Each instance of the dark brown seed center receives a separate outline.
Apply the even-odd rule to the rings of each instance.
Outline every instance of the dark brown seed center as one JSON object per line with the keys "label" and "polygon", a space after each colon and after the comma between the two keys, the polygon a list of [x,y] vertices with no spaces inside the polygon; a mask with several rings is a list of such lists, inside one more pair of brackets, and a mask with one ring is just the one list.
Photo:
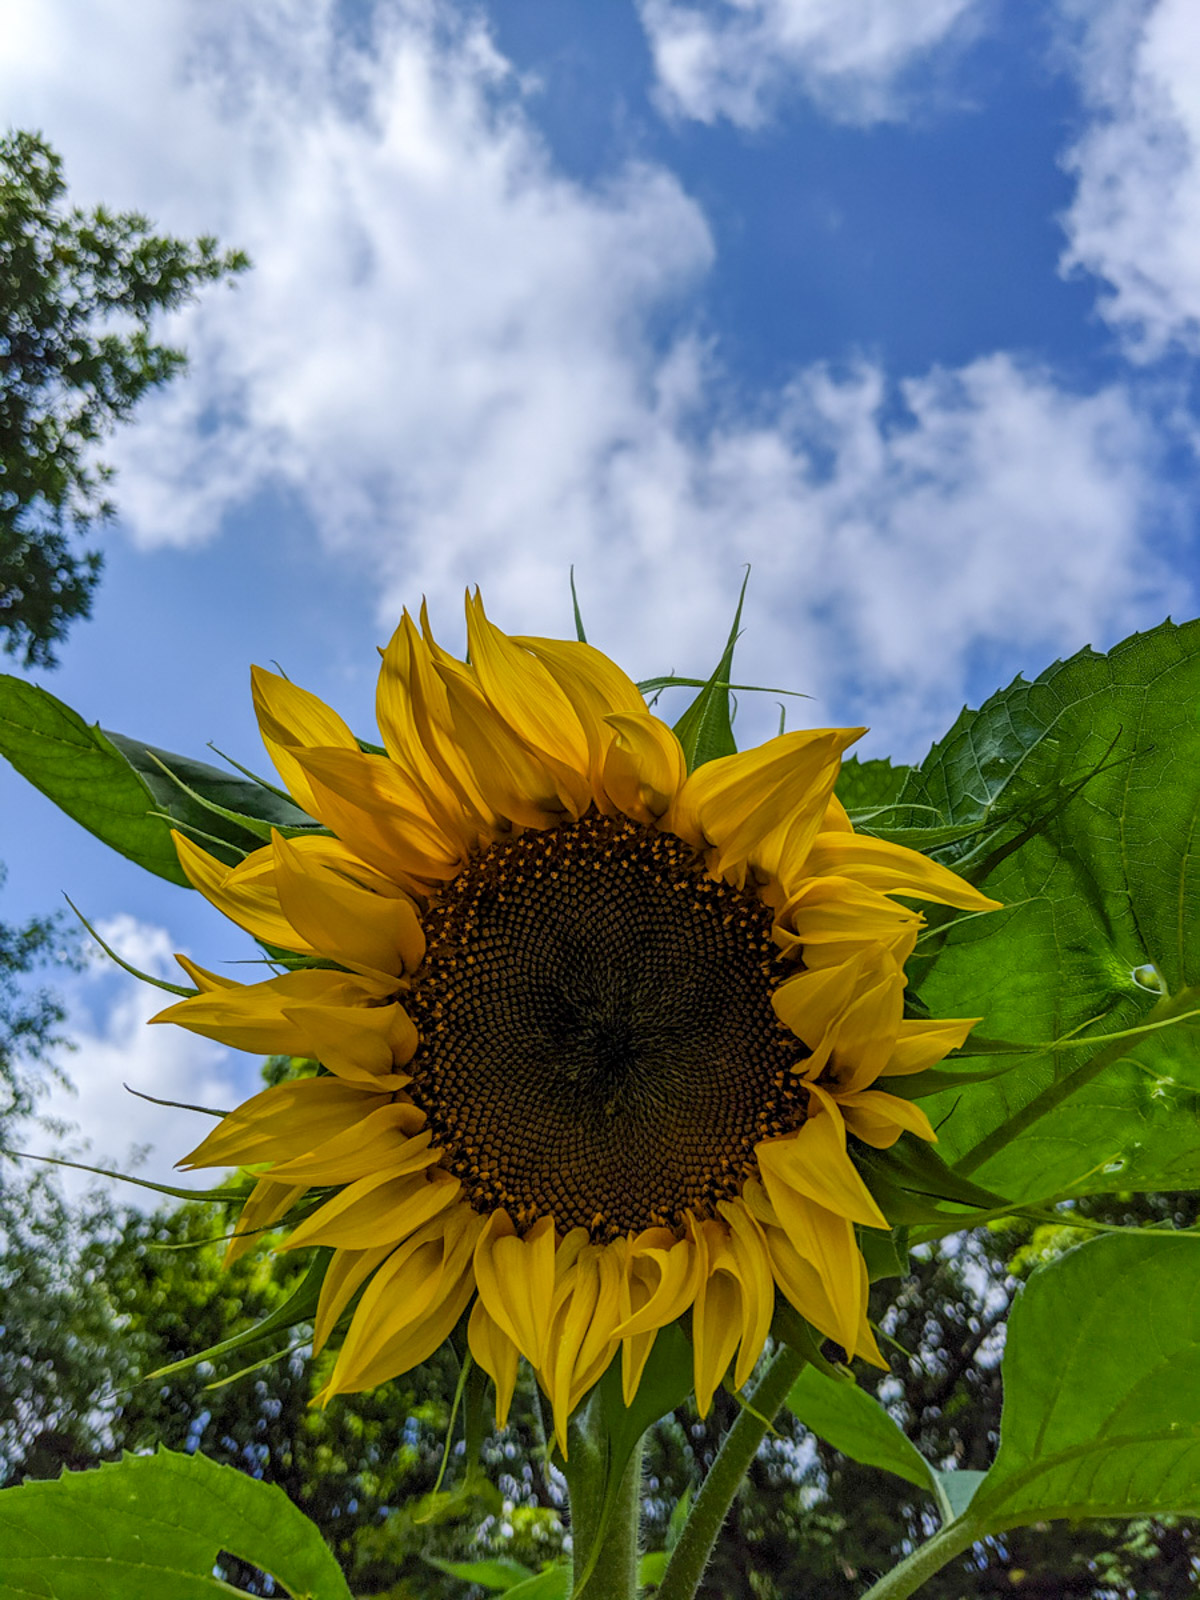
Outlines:
{"label": "dark brown seed center", "polygon": [[466,1197],[482,1212],[505,1207],[520,1228],[549,1213],[561,1231],[581,1225],[600,1241],[653,1225],[679,1226],[686,1211],[712,1216],[717,1200],[734,1196],[753,1167],[754,1144],[804,1121],[807,1096],[790,1068],[807,1053],[771,1010],[770,993],[789,969],[771,939],[771,913],[755,896],[708,877],[699,858],[681,839],[627,821],[590,814],[577,824],[525,835],[482,852],[444,891],[424,918],[429,952],[405,1002],[422,1036],[411,1070],[413,1099],[427,1112],[445,1166],[463,1181]]}

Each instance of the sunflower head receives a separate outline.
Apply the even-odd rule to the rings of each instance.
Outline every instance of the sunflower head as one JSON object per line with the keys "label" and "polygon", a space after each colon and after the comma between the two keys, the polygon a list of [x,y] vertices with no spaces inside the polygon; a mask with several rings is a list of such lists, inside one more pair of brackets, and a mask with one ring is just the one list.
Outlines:
{"label": "sunflower head", "polygon": [[501,1423],[524,1355],[551,1401],[560,1445],[572,1410],[618,1355],[628,1403],[659,1330],[688,1313],[700,1412],[729,1369],[740,1387],[762,1352],[778,1294],[849,1352],[881,1362],[866,1317],[867,1274],[854,1229],[888,1226],[852,1158],[853,1140],[887,1148],[905,1131],[932,1140],[926,1116],[885,1081],[926,1069],[962,1043],[974,1020],[906,1019],[904,967],[923,921],[912,900],[983,911],[995,903],[919,853],[855,833],[833,792],[842,753],[864,730],[810,729],[688,769],[679,741],[615,664],[587,644],[503,635],[474,598],[467,601],[468,660],[456,660],[406,614],[384,653],[376,706],[384,753],[365,751],[336,712],[283,678],[255,669],[252,687],[264,742],[286,786],[319,826],[272,842],[230,868],[177,835],[187,876],[222,912],[288,959],[277,977],[243,986],[183,961],[198,992],[157,1017],[246,1050],[315,1059],[319,1073],[267,1088],[225,1118],[181,1165],[251,1167],[257,1176],[230,1249],[286,1218],[285,1248],[331,1248],[316,1319],[316,1348],[348,1321],[325,1395],[370,1388],[428,1358],[467,1312],[470,1351],[495,1381]]}

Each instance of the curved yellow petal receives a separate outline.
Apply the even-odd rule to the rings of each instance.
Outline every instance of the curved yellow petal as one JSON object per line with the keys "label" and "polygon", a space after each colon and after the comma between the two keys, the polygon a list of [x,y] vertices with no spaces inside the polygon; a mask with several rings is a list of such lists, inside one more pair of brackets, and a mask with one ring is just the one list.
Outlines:
{"label": "curved yellow petal", "polygon": [[434,668],[431,650],[406,611],[382,655],[376,700],[377,718],[387,755],[415,782],[428,801],[430,812],[445,832],[466,851],[495,835],[498,820],[489,810],[457,748],[445,687]]}
{"label": "curved yellow petal", "polygon": [[695,844],[712,846],[711,871],[741,885],[749,872],[788,883],[804,860],[826,814],[843,751],[867,730],[861,728],[810,730],[782,735],[757,748],[711,761],[691,772],[670,813],[670,827]]}
{"label": "curved yellow petal", "polygon": [[424,1361],[444,1341],[462,1313],[474,1287],[471,1274],[472,1252],[482,1221],[468,1206],[460,1205],[421,1230],[390,1255],[374,1274],[359,1303],[329,1384],[329,1393],[355,1392],[378,1385]]}
{"label": "curved yellow petal", "polygon": [[390,1242],[366,1251],[338,1250],[334,1252],[322,1283],[314,1324],[313,1353],[318,1355],[327,1342],[342,1314],[362,1285],[375,1269],[383,1263],[396,1247]]}
{"label": "curved yellow petal", "polygon": [[458,1180],[436,1171],[431,1174],[394,1177],[387,1171],[358,1180],[340,1191],[297,1226],[280,1248],[284,1251],[318,1245],[355,1250],[370,1249],[390,1242],[399,1243],[451,1204],[458,1195],[461,1186]]}
{"label": "curved yellow petal", "polygon": [[380,993],[380,985],[360,976],[323,969],[303,969],[251,985],[221,984],[175,1004],[150,1019],[154,1023],[171,1022],[235,1048],[266,1054],[309,1056],[316,1054],[301,1026],[289,1014],[293,1008],[343,1008],[369,1017],[372,1003]]}
{"label": "curved yellow petal", "polygon": [[587,782],[591,765],[588,739],[572,702],[545,663],[495,627],[486,616],[478,591],[466,601],[467,636],[470,662],[477,684],[494,713],[536,754],[564,766]]}
{"label": "curved yellow petal", "polygon": [[473,684],[442,670],[457,742],[489,809],[504,822],[535,829],[553,825],[566,816],[575,821],[586,811],[592,796],[586,779],[530,749],[484,699]]}
{"label": "curved yellow petal", "polygon": [[253,666],[251,672],[253,701],[263,741],[286,787],[303,809],[316,817],[314,795],[305,771],[296,761],[295,750],[316,746],[338,746],[358,750],[357,740],[342,718],[315,695],[296,686],[283,677]]}
{"label": "curved yellow petal", "polygon": [[475,1274],[480,1294],[494,1320],[535,1368],[543,1367],[546,1337],[553,1309],[555,1282],[555,1233],[552,1218],[541,1217],[523,1237],[518,1236],[506,1211],[500,1210],[489,1215],[480,1234],[475,1250]]}
{"label": "curved yellow petal", "polygon": [[878,1090],[867,1090],[836,1096],[847,1129],[858,1138],[877,1148],[890,1148],[905,1130],[926,1141],[936,1142],[937,1136],[925,1113],[912,1102]]}
{"label": "curved yellow petal", "polygon": [[482,1298],[476,1297],[468,1324],[468,1345],[474,1360],[492,1379],[496,1389],[496,1426],[502,1430],[506,1425],[516,1383],[520,1353],[516,1345],[503,1331],[488,1311]]}
{"label": "curved yellow petal", "polygon": [[690,1231],[678,1239],[668,1228],[650,1228],[629,1239],[625,1253],[624,1270],[619,1285],[621,1320],[615,1332],[621,1343],[624,1404],[631,1405],[659,1330],[679,1318],[694,1301],[701,1259]]}
{"label": "curved yellow petal", "polygon": [[314,798],[321,820],[352,848],[354,852],[399,885],[420,894],[456,875],[465,861],[465,849],[459,840],[447,833],[434,816],[417,782],[388,758],[362,752],[321,747],[302,751],[296,756],[311,781]]}
{"label": "curved yellow petal", "polygon": [[761,1228],[747,1207],[740,1201],[720,1202],[718,1209],[729,1230],[729,1245],[736,1267],[741,1290],[742,1320],[738,1353],[734,1371],[734,1388],[740,1390],[749,1378],[766,1342],[774,1311],[774,1279]]}
{"label": "curved yellow petal", "polygon": [[282,1219],[293,1206],[308,1190],[305,1184],[296,1185],[265,1178],[256,1183],[238,1218],[222,1264],[227,1267],[258,1243],[263,1232]]}
{"label": "curved yellow petal", "polygon": [[374,1094],[335,1078],[308,1078],[285,1082],[265,1089],[225,1116],[198,1146],[176,1164],[181,1168],[258,1165],[298,1157],[357,1127],[390,1103],[386,1096]]}
{"label": "curved yellow petal", "polygon": [[177,830],[171,832],[182,868],[193,886],[222,913],[257,938],[270,945],[302,954],[312,954],[312,947],[283,914],[274,880],[274,860],[269,845],[255,852],[233,869],[210,855]]}
{"label": "curved yellow petal", "polygon": [[624,1240],[599,1245],[588,1242],[585,1230],[577,1229],[564,1241],[556,1255],[554,1312],[546,1341],[546,1359],[539,1374],[552,1406],[555,1433],[561,1450],[567,1455],[567,1423],[576,1406],[607,1368],[619,1344],[615,1332],[621,1317],[619,1284],[623,1274]]}
{"label": "curved yellow petal", "polygon": [[582,641],[564,641],[524,636],[513,638],[513,643],[527,650],[546,667],[570,702],[583,729],[587,743],[590,782],[598,801],[603,795],[602,775],[613,732],[609,719],[612,713],[645,713],[645,703],[637,687],[620,668],[599,650]]}
{"label": "curved yellow petal", "polygon": [[422,1129],[425,1114],[410,1104],[394,1103],[383,1107],[307,1153],[272,1165],[269,1176],[315,1186],[347,1184],[377,1172],[397,1177],[422,1171],[439,1160],[442,1151],[431,1147],[432,1135],[428,1129]]}
{"label": "curved yellow petal", "polygon": [[425,939],[415,907],[406,895],[383,895],[361,887],[319,863],[309,861],[277,831],[272,834],[276,885],[283,914],[314,949],[341,964],[364,971],[368,975],[398,976],[418,969],[425,953]]}
{"label": "curved yellow petal", "polygon": [[[757,1144],[754,1155],[767,1193],[785,1229],[792,1200],[801,1198],[863,1225],[886,1229],[889,1225],[847,1152],[845,1127],[839,1112],[822,1108],[814,1115],[810,1104],[810,1116],[797,1132]],[[815,1097],[821,1093],[813,1087],[809,1092]]]}
{"label": "curved yellow petal", "polygon": [[913,849],[866,835],[841,831],[819,833],[804,864],[805,875],[847,878],[877,892],[931,901],[974,913],[1000,909],[1002,904],[986,896],[952,871]]}
{"label": "curved yellow petal", "polygon": [[820,943],[844,944],[861,941],[890,944],[924,925],[921,915],[888,899],[885,895],[849,880],[831,877],[805,878],[776,912],[775,939],[783,948],[807,947]]}
{"label": "curved yellow petal", "polygon": [[693,1224],[698,1247],[703,1252],[704,1262],[692,1311],[692,1329],[696,1404],[701,1418],[709,1414],[713,1393],[727,1371],[740,1337],[743,1320],[743,1304],[740,1277],[730,1245],[728,1230],[720,1223],[708,1218]]}
{"label": "curved yellow petal", "polygon": [[374,1005],[339,1005],[323,1002],[313,1004],[291,1003],[284,1007],[284,1016],[304,1043],[294,1053],[316,1058],[334,1074],[370,1088],[399,1088],[411,1082],[409,1075],[397,1070],[411,1060],[419,1040],[415,1025],[400,1004]]}
{"label": "curved yellow petal", "polygon": [[647,711],[611,715],[606,719],[613,735],[602,770],[602,791],[617,809],[637,821],[653,825],[671,809],[687,777],[686,760],[679,741],[671,729]]}
{"label": "curved yellow petal", "polygon": [[920,1072],[943,1060],[950,1051],[961,1048],[971,1030],[981,1019],[905,1019],[899,1024],[898,1035],[891,1054],[881,1071],[881,1076],[906,1075]]}

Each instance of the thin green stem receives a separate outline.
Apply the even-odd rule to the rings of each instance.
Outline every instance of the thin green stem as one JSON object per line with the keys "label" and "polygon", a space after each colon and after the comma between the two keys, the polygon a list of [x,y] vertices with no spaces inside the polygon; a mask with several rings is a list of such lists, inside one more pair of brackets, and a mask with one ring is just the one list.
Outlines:
{"label": "thin green stem", "polygon": [[725,1518],[763,1438],[808,1358],[802,1353],[781,1343],[722,1445],[698,1495],[668,1563],[656,1600],[692,1600]]}
{"label": "thin green stem", "polygon": [[979,1539],[983,1533],[965,1516],[945,1526],[872,1586],[861,1600],[906,1600],[929,1578]]}

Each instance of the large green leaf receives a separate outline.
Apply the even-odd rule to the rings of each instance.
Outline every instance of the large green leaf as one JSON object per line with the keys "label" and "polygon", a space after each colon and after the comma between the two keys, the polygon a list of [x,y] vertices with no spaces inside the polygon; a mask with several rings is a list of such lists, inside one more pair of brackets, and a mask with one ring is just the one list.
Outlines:
{"label": "large green leaf", "polygon": [[1003,1367],[1004,1397],[999,1454],[971,1503],[970,1518],[993,1530],[1050,1517],[1090,1517],[1165,1513],[1200,1514],[1200,1237],[1146,1232],[1104,1236],[1071,1251],[1034,1273],[1010,1317]]}
{"label": "large green leaf", "polygon": [[[932,1014],[983,1016],[980,1034],[1035,1047],[988,1081],[956,1084],[925,1103],[948,1161],[992,1189],[1019,1200],[1113,1188],[1150,1189],[1200,1184],[1200,1036],[1195,1020],[1170,1022],[1200,1005],[1200,625],[1167,625],[1125,641],[1106,656],[1087,651],[1053,667],[1032,683],[1019,680],[959,722],[904,785],[900,803],[933,810],[950,829],[1011,819],[986,876],[986,888],[1008,908],[991,916],[959,919],[925,936],[911,969]],[[961,863],[977,844],[948,844],[942,858]],[[974,1076],[987,1063],[974,1056],[962,1066]]]}
{"label": "large green leaf", "polygon": [[263,786],[86,723],[77,713],[43,689],[20,678],[0,674],[0,753],[24,776],[68,814],[117,851],[162,878],[187,886],[170,834],[173,825],[203,836],[208,849],[231,863],[261,844],[271,824],[294,830],[314,825],[302,811]]}
{"label": "large green leaf", "polygon": [[0,1492],[0,1600],[207,1600],[237,1592],[212,1573],[221,1552],[236,1556],[270,1574],[296,1600],[350,1600],[350,1591],[319,1531],[279,1489],[203,1457],[160,1452],[154,1456],[132,1457],[88,1472],[66,1473],[56,1481],[37,1481]]}

